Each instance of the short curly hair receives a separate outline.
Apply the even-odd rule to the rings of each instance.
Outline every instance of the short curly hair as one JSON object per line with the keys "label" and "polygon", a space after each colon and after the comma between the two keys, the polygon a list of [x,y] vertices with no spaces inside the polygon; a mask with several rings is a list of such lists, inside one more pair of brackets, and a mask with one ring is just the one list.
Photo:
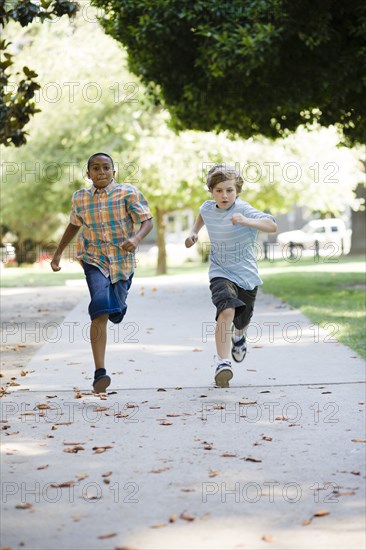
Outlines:
{"label": "short curly hair", "polygon": [[208,171],[207,177],[206,184],[209,191],[212,192],[212,191],[216,185],[224,181],[234,179],[236,188],[237,194],[240,194],[244,183],[244,181],[238,170],[234,166],[223,164],[216,164]]}

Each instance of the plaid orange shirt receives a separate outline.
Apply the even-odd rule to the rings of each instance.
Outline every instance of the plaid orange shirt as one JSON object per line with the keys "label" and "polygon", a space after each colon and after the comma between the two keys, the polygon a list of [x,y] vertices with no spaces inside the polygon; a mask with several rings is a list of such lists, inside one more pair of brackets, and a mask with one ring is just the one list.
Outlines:
{"label": "plaid orange shirt", "polygon": [[89,264],[97,266],[106,277],[110,276],[112,284],[121,279],[127,280],[134,271],[135,265],[135,253],[125,252],[120,245],[135,234],[134,224],[139,223],[152,218],[147,201],[141,192],[131,185],[119,184],[113,179],[104,189],[98,189],[94,186],[76,191],[72,198],[72,208],[70,216],[70,224],[83,227],[78,239],[77,252],[77,259]]}

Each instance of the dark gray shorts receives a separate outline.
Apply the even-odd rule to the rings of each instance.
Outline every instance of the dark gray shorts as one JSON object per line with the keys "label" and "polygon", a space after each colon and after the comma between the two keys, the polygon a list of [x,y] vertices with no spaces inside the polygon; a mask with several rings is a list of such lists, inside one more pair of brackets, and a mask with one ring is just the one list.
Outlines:
{"label": "dark gray shorts", "polygon": [[233,282],[227,279],[219,277],[216,277],[210,280],[210,288],[212,296],[212,301],[216,308],[216,320],[221,312],[226,309],[235,308],[234,324],[237,329],[243,329],[248,325],[253,314],[255,300],[256,298],[258,287],[256,287],[252,290],[245,290],[237,285]]}

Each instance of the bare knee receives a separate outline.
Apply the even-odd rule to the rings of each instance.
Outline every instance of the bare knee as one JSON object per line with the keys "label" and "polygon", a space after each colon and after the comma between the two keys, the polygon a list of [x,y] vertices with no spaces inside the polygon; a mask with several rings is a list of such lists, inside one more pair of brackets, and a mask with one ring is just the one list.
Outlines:
{"label": "bare knee", "polygon": [[220,313],[217,320],[219,322],[231,323],[233,321],[235,313],[235,309],[233,308],[227,308],[220,312]]}

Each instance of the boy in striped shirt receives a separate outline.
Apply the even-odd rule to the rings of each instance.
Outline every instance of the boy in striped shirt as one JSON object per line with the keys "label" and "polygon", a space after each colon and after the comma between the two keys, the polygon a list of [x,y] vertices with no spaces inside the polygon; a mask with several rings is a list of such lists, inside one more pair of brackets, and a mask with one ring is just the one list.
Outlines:
{"label": "boy in striped shirt", "polygon": [[[61,269],[59,265],[62,254],[65,248],[82,228],[78,241],[77,256],[84,270],[90,294],[89,314],[91,318],[90,337],[95,367],[93,387],[96,393],[105,392],[111,381],[105,369],[105,355],[107,336],[107,322],[120,323],[127,311],[126,299],[132,280],[135,264],[135,251],[141,241],[152,229],[152,216],[145,198],[139,190],[131,185],[119,184],[114,180],[115,173],[113,159],[105,153],[96,153],[89,158],[87,166],[87,174],[94,184],[90,187],[79,190],[73,194],[70,221],[59,244],[51,262],[51,269],[56,272]],[[141,225],[136,234],[134,227],[136,223]]]}
{"label": "boy in striped shirt", "polygon": [[214,358],[216,368],[215,373],[215,386],[228,387],[233,374],[230,355],[237,362],[243,361],[246,354],[246,339],[245,332],[251,319],[258,287],[262,282],[259,276],[254,250],[254,245],[258,230],[268,233],[277,232],[277,226],[273,217],[255,209],[248,203],[238,198],[243,186],[243,180],[239,172],[233,167],[217,164],[208,173],[206,185],[214,200],[208,200],[202,204],[190,235],[185,242],[187,249],[197,242],[199,230],[206,225],[210,240],[210,264],[209,271],[210,287],[213,303],[216,307],[216,324],[215,341],[217,354]]}

